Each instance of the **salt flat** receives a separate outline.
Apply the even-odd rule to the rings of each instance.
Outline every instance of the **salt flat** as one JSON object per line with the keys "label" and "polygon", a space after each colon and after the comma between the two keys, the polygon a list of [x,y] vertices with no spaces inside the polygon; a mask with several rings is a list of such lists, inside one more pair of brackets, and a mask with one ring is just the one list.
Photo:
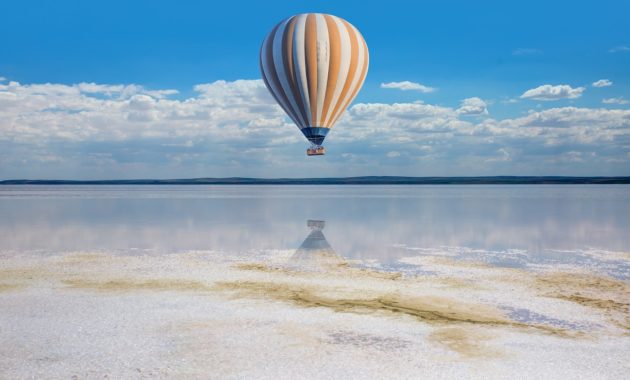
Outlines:
{"label": "salt flat", "polygon": [[630,369],[627,359],[630,349],[630,283],[578,268],[554,271],[549,268],[531,270],[491,267],[483,263],[463,262],[433,255],[410,256],[400,260],[434,274],[416,275],[373,269],[330,256],[326,251],[311,251],[309,260],[294,261],[295,252],[278,250],[245,255],[228,256],[210,251],[194,251],[160,255],[142,253],[72,252],[44,255],[4,253],[0,270],[0,372],[3,378],[254,378],[376,378],[380,377],[415,378],[422,376],[441,378],[624,378]]}

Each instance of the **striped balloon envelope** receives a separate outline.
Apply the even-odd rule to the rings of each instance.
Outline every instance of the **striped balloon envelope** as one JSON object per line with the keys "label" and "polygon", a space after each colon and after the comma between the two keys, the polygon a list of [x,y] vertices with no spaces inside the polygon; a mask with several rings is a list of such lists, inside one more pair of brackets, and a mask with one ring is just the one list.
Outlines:
{"label": "striped balloon envelope", "polygon": [[321,145],[330,130],[356,96],[366,77],[369,60],[369,55],[366,43],[359,31],[347,21],[333,15],[314,13],[296,15],[284,20],[275,26],[263,42],[260,53],[260,66],[264,83],[277,102],[312,144],[306,153],[310,155],[323,155],[325,151]]}

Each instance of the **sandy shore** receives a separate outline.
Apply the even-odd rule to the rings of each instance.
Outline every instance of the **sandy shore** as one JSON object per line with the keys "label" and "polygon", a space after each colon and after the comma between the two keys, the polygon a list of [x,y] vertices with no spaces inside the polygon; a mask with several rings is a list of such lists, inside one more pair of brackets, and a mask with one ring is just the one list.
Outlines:
{"label": "sandy shore", "polygon": [[[65,252],[61,253],[3,252],[0,261],[0,378],[422,378],[625,378],[630,372],[630,283],[595,271],[566,267],[531,270],[502,268],[430,255],[411,256],[400,261],[408,267],[418,268],[418,275],[366,268],[322,252],[297,260],[293,251],[274,251],[232,256],[217,252],[182,252],[156,255],[145,252]],[[623,252],[618,260],[630,260]]]}

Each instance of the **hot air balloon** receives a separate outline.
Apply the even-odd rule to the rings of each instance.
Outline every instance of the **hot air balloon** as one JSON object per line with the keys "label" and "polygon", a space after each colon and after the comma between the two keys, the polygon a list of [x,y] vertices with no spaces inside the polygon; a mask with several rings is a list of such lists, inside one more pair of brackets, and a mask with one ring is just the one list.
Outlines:
{"label": "hot air balloon", "polygon": [[310,13],[292,16],[276,25],[265,39],[260,50],[260,66],[264,83],[277,102],[311,143],[311,147],[307,151],[308,155],[322,155],[326,152],[322,144],[330,130],[356,96],[364,81],[367,73],[369,58],[367,45],[359,31],[347,21],[332,15],[316,13]]}

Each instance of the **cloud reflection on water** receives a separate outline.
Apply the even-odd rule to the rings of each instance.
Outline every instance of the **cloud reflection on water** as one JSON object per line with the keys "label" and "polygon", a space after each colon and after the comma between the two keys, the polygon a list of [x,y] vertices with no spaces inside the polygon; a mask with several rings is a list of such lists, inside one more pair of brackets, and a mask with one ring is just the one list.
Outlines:
{"label": "cloud reflection on water", "polygon": [[573,260],[604,262],[608,251],[628,251],[630,244],[630,193],[625,186],[168,186],[118,186],[30,187],[0,188],[0,250],[30,251],[91,250],[127,250],[133,248],[163,252],[202,250],[245,254],[250,251],[295,249],[303,240],[304,220],[315,219],[326,220],[328,240],[343,257],[352,260],[376,261],[384,265],[393,265],[401,258],[425,252],[465,257],[474,256],[495,265],[520,266],[553,261],[561,263]]}

